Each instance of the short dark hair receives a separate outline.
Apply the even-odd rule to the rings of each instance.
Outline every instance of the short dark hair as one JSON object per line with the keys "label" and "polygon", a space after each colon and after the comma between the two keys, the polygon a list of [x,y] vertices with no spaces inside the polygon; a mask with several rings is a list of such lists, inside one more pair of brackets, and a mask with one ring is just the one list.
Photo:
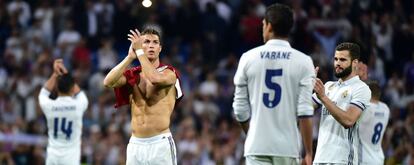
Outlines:
{"label": "short dark hair", "polygon": [[371,91],[371,95],[372,99],[379,100],[381,96],[381,89],[377,81],[376,81],[370,80],[372,81],[368,81],[366,82],[369,87]]}
{"label": "short dark hair", "polygon": [[157,26],[147,26],[143,28],[145,29],[141,32],[141,35],[151,34],[152,35],[157,35],[159,37],[160,45],[161,43],[162,36],[161,33],[162,33],[160,28]]}
{"label": "short dark hair", "polygon": [[360,46],[357,44],[349,42],[342,42],[344,43],[340,43],[335,49],[337,51],[339,51],[348,50],[351,57],[351,61],[355,59],[358,59],[359,61],[360,55]]}
{"label": "short dark hair", "polygon": [[293,19],[293,12],[290,7],[289,7],[285,5],[276,3],[270,6],[266,9],[265,16],[264,18],[266,22],[271,24],[272,26],[273,31],[274,35],[282,37],[288,37],[289,34],[293,25],[294,20]]}
{"label": "short dark hair", "polygon": [[71,75],[70,73],[66,73],[66,74],[61,75],[57,77],[57,88],[59,92],[64,93],[69,93],[72,88],[73,87],[75,83],[74,79]]}

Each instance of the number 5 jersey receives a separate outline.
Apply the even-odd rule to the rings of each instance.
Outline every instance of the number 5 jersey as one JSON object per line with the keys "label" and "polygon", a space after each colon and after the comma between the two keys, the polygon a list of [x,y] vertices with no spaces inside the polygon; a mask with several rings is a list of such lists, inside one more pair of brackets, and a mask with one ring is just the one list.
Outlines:
{"label": "number 5 jersey", "polygon": [[308,117],[313,115],[313,110],[311,97],[315,75],[313,62],[310,57],[292,48],[288,42],[283,40],[272,39],[268,41],[263,45],[253,49],[243,54],[239,62],[238,68],[234,78],[234,83],[236,87],[233,105],[235,116],[239,122],[248,121],[250,125],[245,144],[245,156],[252,155],[261,155],[300,158],[301,140],[297,125],[298,117]]}

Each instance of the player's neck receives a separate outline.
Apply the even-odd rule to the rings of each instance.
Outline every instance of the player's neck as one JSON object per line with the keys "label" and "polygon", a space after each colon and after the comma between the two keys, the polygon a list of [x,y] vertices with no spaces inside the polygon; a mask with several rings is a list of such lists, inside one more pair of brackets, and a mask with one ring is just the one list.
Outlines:
{"label": "player's neck", "polygon": [[276,36],[272,35],[269,39],[270,40],[275,39],[279,40],[283,40],[288,41],[288,37],[284,37]]}
{"label": "player's neck", "polygon": [[70,93],[66,93],[58,92],[58,97],[72,96],[72,94]]}
{"label": "player's neck", "polygon": [[380,103],[379,102],[379,100],[375,99],[371,99],[370,102],[376,104]]}
{"label": "player's neck", "polygon": [[155,68],[159,67],[160,63],[160,62],[159,58],[158,58],[154,60],[150,60],[150,62]]}

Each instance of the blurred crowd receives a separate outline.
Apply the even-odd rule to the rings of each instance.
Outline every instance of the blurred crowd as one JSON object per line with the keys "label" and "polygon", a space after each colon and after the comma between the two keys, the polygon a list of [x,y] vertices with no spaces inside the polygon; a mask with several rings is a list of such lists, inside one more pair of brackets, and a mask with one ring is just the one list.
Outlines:
{"label": "blurred crowd", "polygon": [[[182,85],[185,96],[173,113],[171,129],[177,145],[179,165],[200,164],[204,165],[217,164],[231,165],[243,163],[243,144],[245,136],[232,116],[233,78],[240,57],[243,52],[263,43],[261,32],[263,15],[266,8],[274,0],[155,0],[150,8],[143,8],[139,0],[0,0],[0,164],[43,164],[47,142],[47,128],[45,118],[38,106],[37,96],[43,84],[51,74],[53,59],[63,58],[66,66],[72,73],[89,98],[89,107],[85,114],[82,138],[82,164],[124,164],[126,148],[130,135],[130,107],[114,108],[115,98],[112,90],[104,88],[102,82],[107,72],[126,56],[129,45],[127,34],[129,29],[153,26],[163,30],[161,61],[177,67],[181,73]],[[321,67],[319,75],[324,81],[334,79],[332,66],[334,50],[337,43],[343,41],[353,41],[362,45],[363,55],[362,61],[368,65],[369,79],[377,80],[381,85],[383,93],[382,100],[387,103],[391,110],[390,121],[386,131],[383,143],[387,165],[414,163],[414,46],[414,2],[410,0],[395,0],[391,1],[375,0],[282,0],[278,2],[287,4],[293,8],[295,15],[295,25],[290,38],[292,46],[310,55],[316,65]],[[316,110],[314,138],[316,142],[319,114]]]}

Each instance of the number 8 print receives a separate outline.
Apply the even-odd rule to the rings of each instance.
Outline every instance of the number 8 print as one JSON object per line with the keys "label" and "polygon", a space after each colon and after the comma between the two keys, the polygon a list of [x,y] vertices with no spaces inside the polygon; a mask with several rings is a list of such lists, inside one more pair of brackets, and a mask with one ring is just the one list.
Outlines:
{"label": "number 8 print", "polygon": [[374,133],[372,137],[372,142],[373,144],[377,144],[379,142],[381,135],[381,133],[383,129],[383,124],[381,123],[377,123],[374,127]]}

